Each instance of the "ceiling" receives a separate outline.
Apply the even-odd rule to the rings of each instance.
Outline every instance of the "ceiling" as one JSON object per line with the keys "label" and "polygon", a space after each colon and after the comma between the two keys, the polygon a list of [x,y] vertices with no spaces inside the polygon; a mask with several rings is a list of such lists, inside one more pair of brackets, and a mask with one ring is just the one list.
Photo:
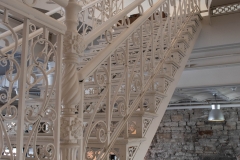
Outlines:
{"label": "ceiling", "polygon": [[214,96],[212,95],[216,94],[217,96],[217,100],[218,102],[227,101],[230,103],[234,101],[239,101],[240,99],[240,83],[239,85],[229,86],[219,86],[211,87],[185,88],[177,88],[174,93],[170,102],[171,103],[179,103],[177,104],[183,103],[202,102],[207,102],[212,103],[216,102]]}
{"label": "ceiling", "polygon": [[188,109],[188,104],[198,105],[202,104],[211,103],[215,102],[213,94],[217,94],[217,101],[223,103],[240,103],[240,38],[240,34],[239,30],[240,26],[240,13],[234,13],[236,14],[231,14],[214,17],[211,18],[211,21],[208,17],[204,17],[203,22],[203,27],[199,37],[197,41],[183,73],[176,89],[174,93],[170,102],[170,105],[179,106],[184,106]]}

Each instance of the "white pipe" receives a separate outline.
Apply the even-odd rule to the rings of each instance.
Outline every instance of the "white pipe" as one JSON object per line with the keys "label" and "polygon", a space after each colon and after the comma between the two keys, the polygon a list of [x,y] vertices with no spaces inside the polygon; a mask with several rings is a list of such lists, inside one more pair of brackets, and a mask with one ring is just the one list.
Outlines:
{"label": "white pipe", "polygon": [[56,31],[60,33],[65,34],[66,28],[67,27],[63,24],[59,23],[52,18],[50,17],[46,17],[46,15],[40,12],[33,8],[29,7],[26,5],[18,1],[6,0],[1,0],[0,3],[0,5],[22,16],[38,23],[39,25],[44,26],[45,26],[51,30]]}
{"label": "white pipe", "polygon": [[61,10],[62,7],[57,7],[59,8],[56,8],[45,13],[47,15],[51,15],[55,13],[56,13]]}
{"label": "white pipe", "polygon": [[[30,34],[29,33],[29,38],[28,36],[29,40],[30,40],[42,34],[43,32],[43,28],[41,28],[37,30]],[[14,48],[15,44],[15,42],[11,43],[9,46],[3,47],[5,48],[0,49],[0,53],[4,54],[10,51]],[[17,43],[18,43],[18,46],[22,44],[22,39],[23,38],[19,39]],[[60,21],[60,22],[64,20],[65,18],[66,17],[62,17],[60,18],[56,21]]]}
{"label": "white pipe", "polygon": [[[13,33],[9,30],[0,34],[0,39],[4,39],[3,38],[8,36],[12,34]],[[13,28],[13,31],[16,32],[17,32],[23,29],[23,24],[21,24]]]}
{"label": "white pipe", "polygon": [[207,102],[191,102],[187,103],[170,103],[169,106],[173,106],[186,105],[186,106],[189,105],[189,106],[194,105],[206,105],[210,103]]}
{"label": "white pipe", "polygon": [[[188,106],[195,105],[208,105],[209,103],[209,105],[213,103],[215,103],[215,101],[210,101],[212,102],[195,102],[181,103],[175,103],[169,104],[169,108],[171,106],[178,106],[182,105],[186,106],[190,105]],[[221,104],[228,104],[231,102],[225,101],[219,101],[216,103]],[[235,103],[240,103],[240,101],[232,101]]]}
{"label": "white pipe", "polygon": [[[210,108],[208,109],[212,108],[210,104],[208,105],[198,105],[184,106],[180,106],[168,107],[167,110],[171,110],[184,109],[191,109],[189,110],[194,109],[199,109]],[[222,107],[220,108],[225,108],[234,107],[232,108],[240,107],[240,104],[238,103],[236,104],[223,104],[219,105]]]}
{"label": "white pipe", "polygon": [[66,7],[68,4],[68,0],[51,0],[53,1],[59,5],[63,7]]}
{"label": "white pipe", "polygon": [[[61,10],[61,7],[59,7],[57,8],[45,13],[47,15],[51,15],[55,13],[56,13]],[[8,36],[12,34],[13,33],[9,30],[1,34],[0,35],[0,39],[4,39],[3,38]],[[13,28],[13,31],[16,32],[21,31],[19,30],[23,29],[23,24],[21,24]]]}
{"label": "white pipe", "polygon": [[189,59],[190,62],[194,61],[205,60],[213,59],[220,58],[224,58],[229,57],[236,56],[236,52],[235,54],[228,54],[222,55],[212,56],[206,57],[192,58]]}

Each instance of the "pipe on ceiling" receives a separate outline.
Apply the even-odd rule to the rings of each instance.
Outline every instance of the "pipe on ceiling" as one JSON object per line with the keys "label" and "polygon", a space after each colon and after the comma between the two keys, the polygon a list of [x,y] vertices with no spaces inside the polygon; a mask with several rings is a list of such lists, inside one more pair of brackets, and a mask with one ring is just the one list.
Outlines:
{"label": "pipe on ceiling", "polygon": [[[181,103],[171,103],[168,105],[169,107],[174,106],[188,106],[203,105],[210,105],[216,102],[214,101],[210,101],[208,102],[195,102]],[[240,104],[240,101],[232,101],[232,103],[228,101],[219,101],[216,103],[221,104],[236,104],[236,103]]]}
{"label": "pipe on ceiling", "polygon": [[[184,109],[191,109],[189,110],[194,109],[202,109],[207,108],[211,109],[211,105],[210,104],[208,105],[196,105],[184,106],[180,106],[168,107],[167,110],[171,110]],[[240,107],[240,104],[238,103],[236,104],[221,104],[221,108],[232,108],[230,107],[235,108]]]}

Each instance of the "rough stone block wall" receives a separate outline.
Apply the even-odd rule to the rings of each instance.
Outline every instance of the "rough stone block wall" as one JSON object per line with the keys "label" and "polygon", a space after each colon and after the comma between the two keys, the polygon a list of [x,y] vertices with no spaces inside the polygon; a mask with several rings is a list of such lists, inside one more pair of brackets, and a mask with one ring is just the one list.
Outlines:
{"label": "rough stone block wall", "polygon": [[240,108],[221,108],[224,114],[226,122],[214,123],[208,122],[208,116],[210,109],[177,110],[167,110],[157,131],[152,141],[152,143],[145,158],[147,160],[240,160]]}

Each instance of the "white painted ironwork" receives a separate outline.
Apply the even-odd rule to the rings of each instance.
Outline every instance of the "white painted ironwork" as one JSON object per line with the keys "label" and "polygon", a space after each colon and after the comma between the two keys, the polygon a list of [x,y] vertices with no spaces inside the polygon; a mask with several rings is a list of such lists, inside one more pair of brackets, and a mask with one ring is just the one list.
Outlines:
{"label": "white painted ironwork", "polygon": [[[1,151],[0,158],[5,158],[13,160],[16,159],[20,160],[28,158],[39,158],[58,159],[59,152],[60,111],[61,99],[60,95],[61,81],[57,81],[61,78],[61,66],[62,53],[61,49],[62,43],[62,38],[66,29],[64,25],[53,19],[47,16],[43,17],[41,13],[17,1],[2,0],[0,3],[1,10],[3,11],[3,17],[1,25],[6,27],[7,31],[1,34],[1,40],[4,40],[5,44],[3,42],[0,57],[1,64],[1,69],[5,69],[5,75],[8,86],[2,86],[1,89],[0,126],[1,130],[0,137],[0,149]],[[19,21],[23,21],[23,24],[14,28],[11,24],[11,17],[17,17]],[[37,96],[30,93],[37,88],[42,89],[41,95]],[[53,75],[53,82],[48,82],[48,77]],[[37,34],[38,28],[42,28],[41,33]],[[30,34],[36,34],[32,38]],[[18,88],[13,88],[17,84]]]}
{"label": "white painted ironwork", "polygon": [[[88,159],[106,159],[110,153],[112,148],[116,148],[125,153],[129,160],[133,158],[134,152],[144,136],[161,103],[160,103],[174,78],[175,74],[181,63],[188,45],[197,29],[199,21],[195,14],[199,13],[199,9],[196,5],[195,1],[178,1],[165,1],[149,2],[150,9],[144,12],[141,5],[136,6],[139,10],[139,16],[136,21],[131,24],[127,14],[122,14],[116,15],[123,17],[120,22],[118,19],[111,21],[102,28],[95,32],[95,36],[100,36],[97,43],[87,47],[88,52],[84,53],[81,58],[81,62],[79,68],[79,78],[81,85],[84,85],[84,95],[83,107],[79,106],[79,110],[83,108],[84,131],[83,142],[84,149],[82,158],[89,157]],[[126,143],[123,148],[120,142],[131,138],[140,138],[137,144]],[[89,42],[91,38],[91,35],[85,39],[85,43]]]}
{"label": "white painted ironwork", "polygon": [[222,6],[218,6],[210,8],[211,17],[212,16],[216,16],[220,15],[229,14],[233,13],[240,12],[240,2],[236,2],[238,3],[227,4]]}
{"label": "white painted ironwork", "polygon": [[[167,91],[174,79],[176,73],[179,68],[191,41],[199,26],[200,20],[198,15],[200,11],[196,0],[138,0],[124,8],[123,0],[110,0],[84,1],[80,4],[78,0],[69,0],[66,6],[65,0],[58,0],[64,8],[65,13],[59,8],[49,12],[44,15],[30,6],[34,4],[26,4],[16,1],[1,0],[0,7],[4,15],[1,23],[8,30],[0,35],[4,45],[0,53],[0,64],[6,75],[1,77],[8,84],[1,87],[0,100],[3,104],[0,108],[0,149],[3,153],[0,158],[19,159],[42,159],[81,160],[108,159],[109,155],[114,155],[119,159],[133,159],[151,124],[162,101],[166,96]],[[13,16],[24,22],[17,26],[11,26],[9,20]],[[48,16],[61,11],[62,17],[56,21]],[[135,9],[138,10],[135,20],[127,15]],[[149,9],[145,11],[141,4],[145,1],[149,3]],[[36,90],[40,91],[40,94],[32,94]],[[61,23],[64,19],[67,28]]]}

